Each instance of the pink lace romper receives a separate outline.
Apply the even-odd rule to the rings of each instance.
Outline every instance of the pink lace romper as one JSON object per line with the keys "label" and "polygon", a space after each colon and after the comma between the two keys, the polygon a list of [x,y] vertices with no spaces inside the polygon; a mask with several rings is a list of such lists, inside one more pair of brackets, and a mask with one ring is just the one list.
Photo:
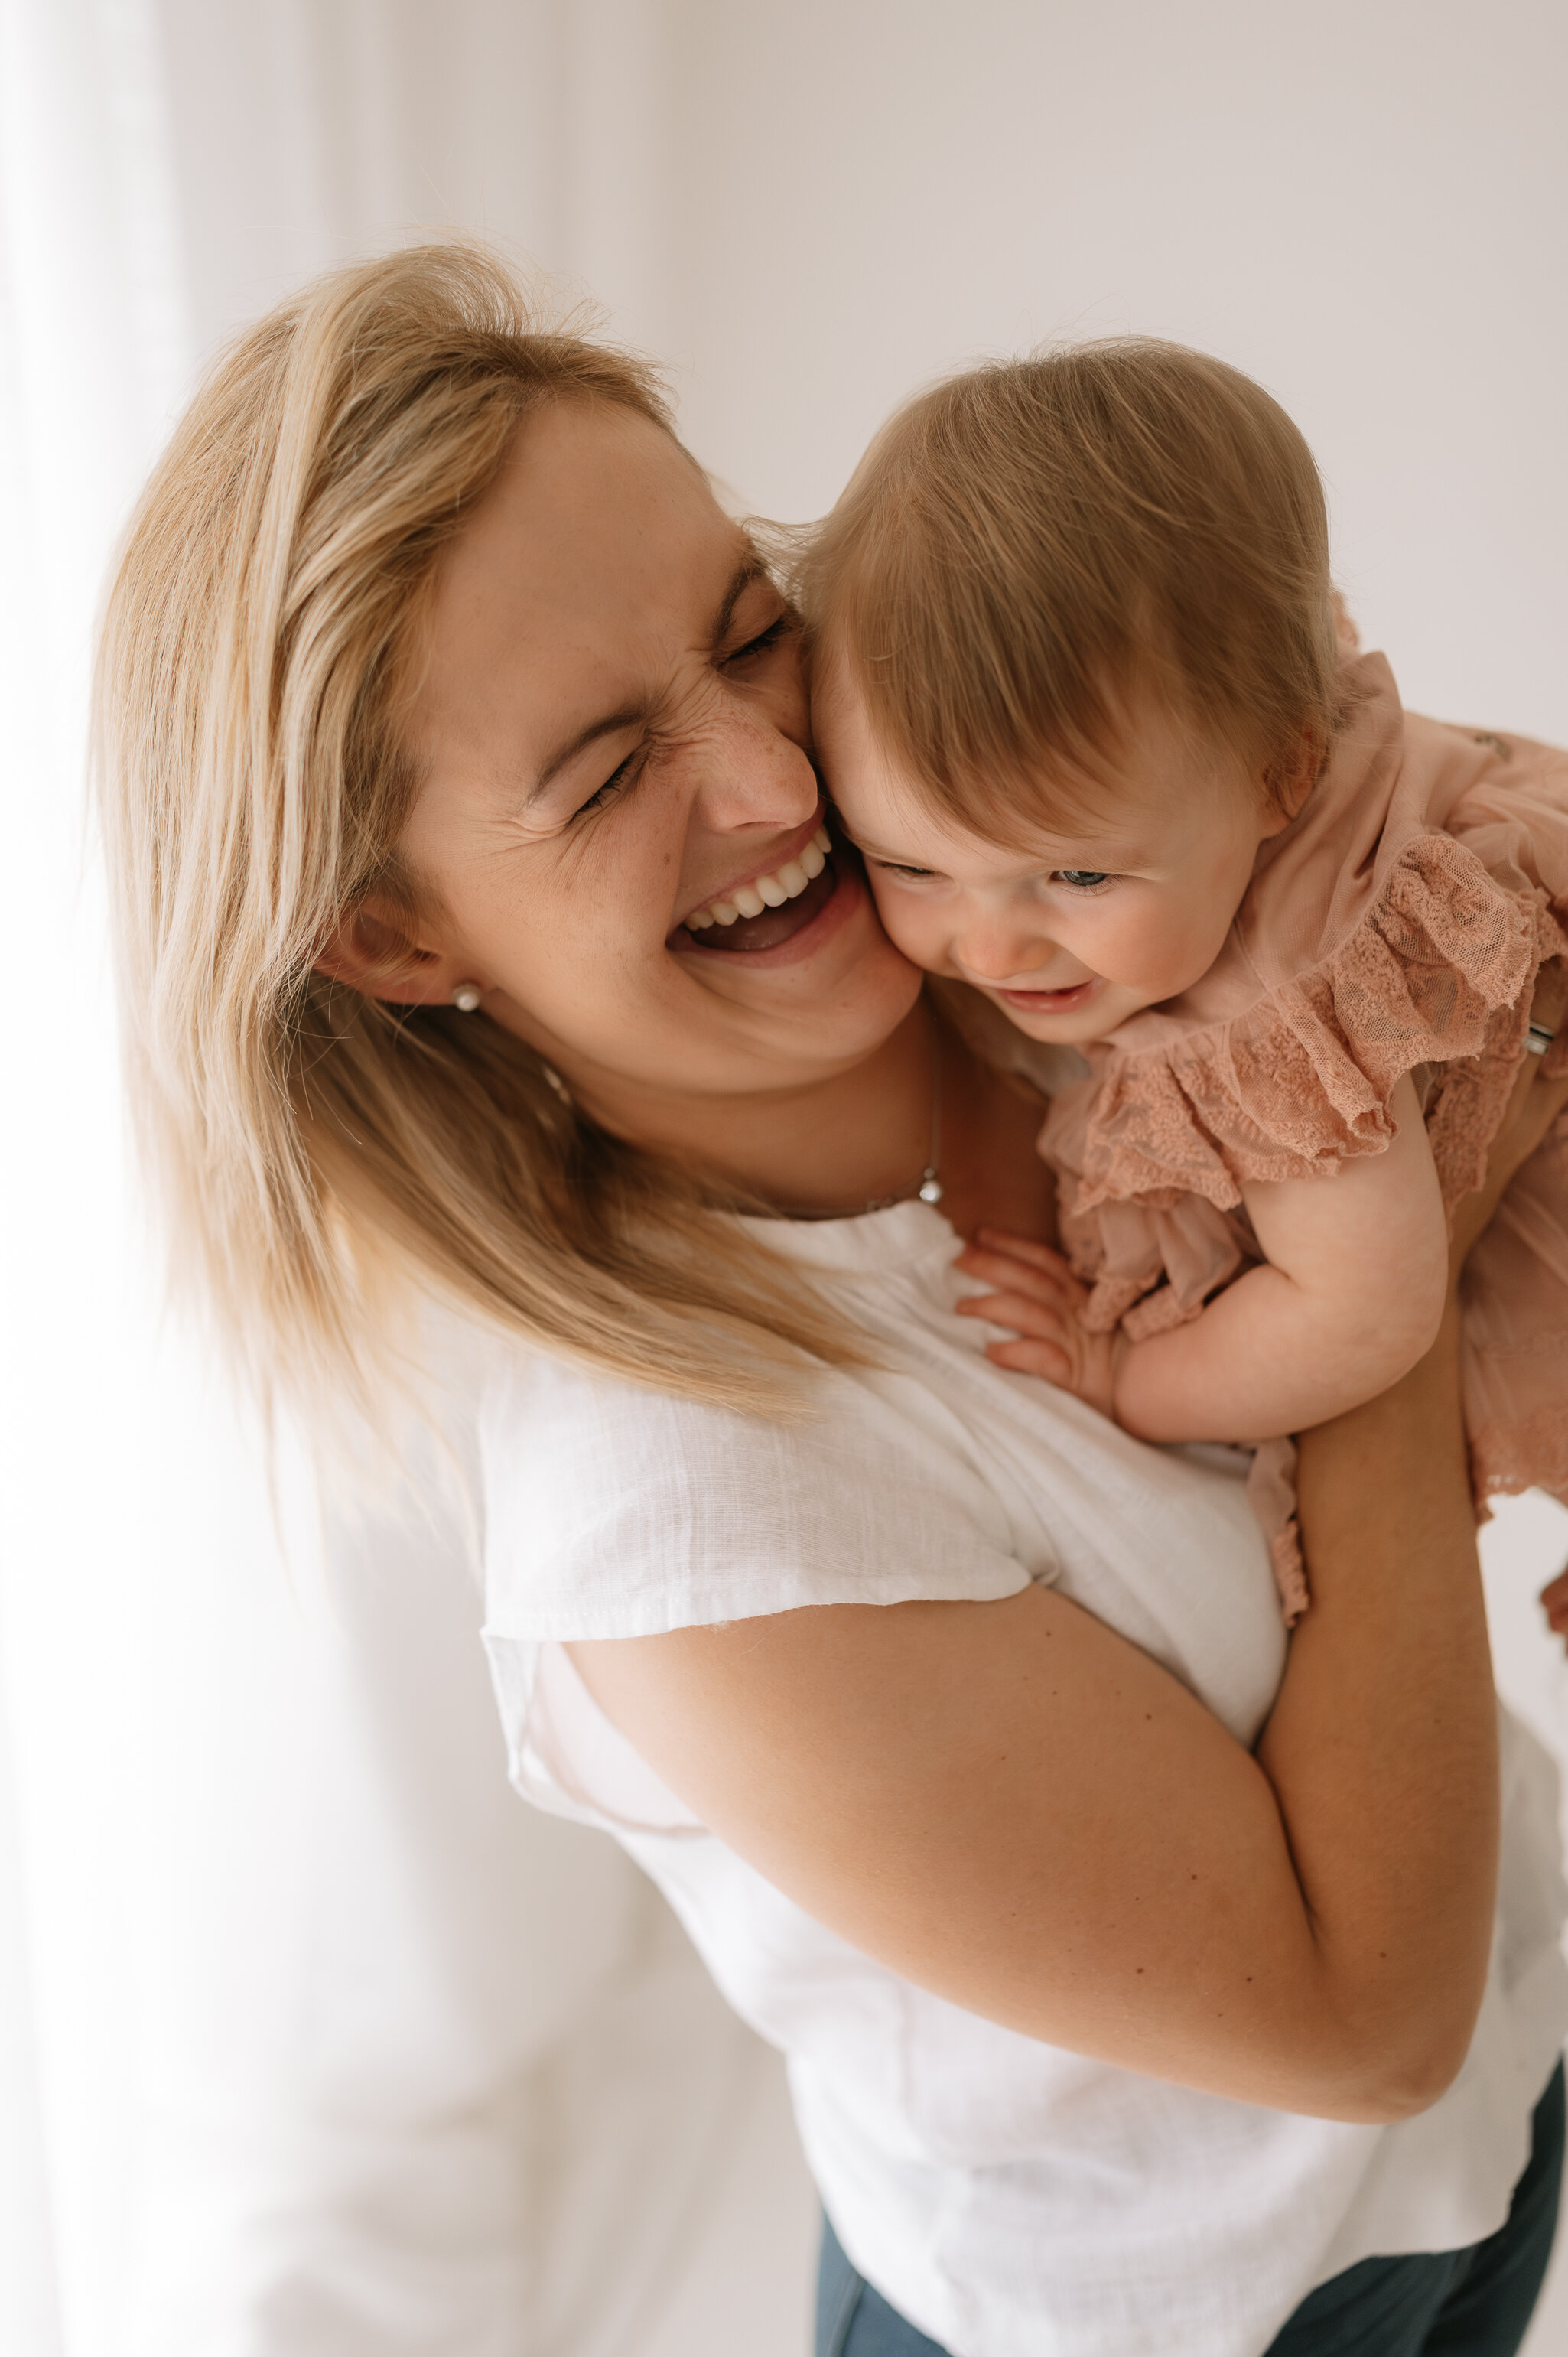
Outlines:
{"label": "pink lace romper", "polygon": [[[1391,1135],[1387,1102],[1401,1075],[1414,1074],[1445,1199],[1451,1203],[1476,1182],[1523,1053],[1533,983],[1541,963],[1568,955],[1568,754],[1531,742],[1404,715],[1385,658],[1348,653],[1345,675],[1352,707],[1326,771],[1291,827],[1265,845],[1221,955],[1191,991],[1137,1015],[1086,1051],[1092,1073],[1055,1096],[1039,1148],[1059,1175],[1063,1246],[1090,1291],[1090,1324],[1144,1338],[1195,1318],[1208,1298],[1261,1258],[1239,1182],[1332,1176],[1346,1158],[1383,1151]],[[1477,1500],[1539,1485],[1568,1502],[1568,1114],[1516,1177],[1466,1272],[1464,1400]],[[1294,1446],[1281,1438],[1256,1452],[1251,1492],[1269,1538],[1287,1622],[1305,1609],[1307,1592],[1294,1520]],[[1547,1053],[1548,1071],[1568,1068],[1568,1030]]]}

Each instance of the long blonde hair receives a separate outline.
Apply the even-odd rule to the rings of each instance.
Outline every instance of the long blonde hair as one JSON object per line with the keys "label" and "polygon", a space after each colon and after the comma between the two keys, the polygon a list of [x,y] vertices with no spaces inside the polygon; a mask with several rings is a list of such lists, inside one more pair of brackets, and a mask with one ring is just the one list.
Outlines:
{"label": "long blonde hair", "polygon": [[385,1004],[323,975],[319,947],[371,891],[381,905],[413,905],[397,847],[415,784],[399,738],[399,673],[438,557],[497,477],[520,422],[551,400],[615,404],[672,431],[658,381],[643,363],[578,333],[542,327],[518,281],[485,249],[455,243],[406,251],[328,276],[240,337],[185,414],[135,512],[108,598],[96,683],[95,769],[106,846],[133,1108],[178,1262],[198,1276],[244,1368],[263,1387],[372,1408],[409,1300],[424,1286],[538,1343],[666,1390],[742,1407],[788,1408],[806,1357],[844,1361],[854,1347],[808,1287],[730,1223],[709,1217],[696,1183],[582,1122],[551,1088],[537,1055],[486,1017]]}

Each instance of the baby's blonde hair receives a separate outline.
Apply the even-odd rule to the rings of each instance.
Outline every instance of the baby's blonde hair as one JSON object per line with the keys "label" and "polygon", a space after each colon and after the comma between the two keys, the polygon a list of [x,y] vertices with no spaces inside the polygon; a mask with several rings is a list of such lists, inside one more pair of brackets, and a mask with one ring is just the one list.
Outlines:
{"label": "baby's blonde hair", "polygon": [[790,1273],[705,1209],[698,1185],[575,1118],[529,1048],[481,1014],[390,1006],[323,975],[316,958],[368,895],[413,912],[419,897],[397,848],[417,781],[399,736],[405,659],[438,558],[496,479],[520,425],[550,401],[607,404],[673,432],[664,397],[648,367],[583,335],[542,326],[520,284],[483,248],[452,243],[404,252],[326,277],[237,339],[192,403],[140,502],[111,587],[97,669],[95,743],[133,1104],[178,1258],[198,1274],[229,1338],[261,1386],[371,1407],[411,1292],[422,1284],[533,1340],[663,1389],[741,1406],[787,1405],[802,1355],[852,1356],[839,1329]]}
{"label": "baby's blonde hair", "polygon": [[1320,759],[1339,716],[1335,626],[1324,491],[1308,447],[1280,405],[1227,364],[1170,343],[1126,338],[977,368],[917,395],[883,427],[800,566],[800,594],[814,640],[848,662],[879,738],[950,817],[988,829],[1086,803],[1086,791],[1114,764],[1132,696],[1153,688],[1181,720],[1218,735],[1281,791],[1299,769],[1304,738]]}

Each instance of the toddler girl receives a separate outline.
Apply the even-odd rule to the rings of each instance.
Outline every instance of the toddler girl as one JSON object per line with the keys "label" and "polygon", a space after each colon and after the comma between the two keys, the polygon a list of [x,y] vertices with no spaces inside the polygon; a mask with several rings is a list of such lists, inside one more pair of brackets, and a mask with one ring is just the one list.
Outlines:
{"label": "toddler girl", "polygon": [[[912,960],[981,994],[1030,1040],[1082,1053],[1052,1102],[1039,1146],[1058,1175],[1065,1256],[1014,1244],[1037,1274],[998,1360],[1066,1385],[1148,1440],[1254,1443],[1253,1490],[1290,1619],[1305,1606],[1286,1436],[1383,1390],[1425,1351],[1442,1312],[1448,1209],[1475,1184],[1523,1056],[1568,1057],[1530,1011],[1552,1001],[1568,954],[1568,756],[1520,738],[1406,716],[1383,657],[1360,654],[1331,590],[1322,487],[1304,439],[1263,391],[1221,362],[1158,342],[1116,341],[972,372],[919,397],[884,428],[803,565],[820,748],[844,828],[861,849],[888,932]],[[1516,1178],[1466,1275],[1466,1398],[1477,1495],[1539,1485],[1568,1499],[1568,1119]]]}

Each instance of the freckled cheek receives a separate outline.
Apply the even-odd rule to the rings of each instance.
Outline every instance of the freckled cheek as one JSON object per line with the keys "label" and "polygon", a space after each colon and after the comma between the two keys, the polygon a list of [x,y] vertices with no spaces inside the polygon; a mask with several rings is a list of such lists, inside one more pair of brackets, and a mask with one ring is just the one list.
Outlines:
{"label": "freckled cheek", "polygon": [[781,675],[768,678],[757,690],[757,706],[779,731],[800,748],[811,742],[811,713],[797,658]]}
{"label": "freckled cheek", "polygon": [[552,867],[533,863],[492,879],[478,915],[483,936],[475,945],[521,1004],[553,1007],[591,993],[597,980],[618,974],[661,953],[670,920],[671,875],[660,856],[667,845],[648,845],[639,860],[596,861],[567,856]]}

